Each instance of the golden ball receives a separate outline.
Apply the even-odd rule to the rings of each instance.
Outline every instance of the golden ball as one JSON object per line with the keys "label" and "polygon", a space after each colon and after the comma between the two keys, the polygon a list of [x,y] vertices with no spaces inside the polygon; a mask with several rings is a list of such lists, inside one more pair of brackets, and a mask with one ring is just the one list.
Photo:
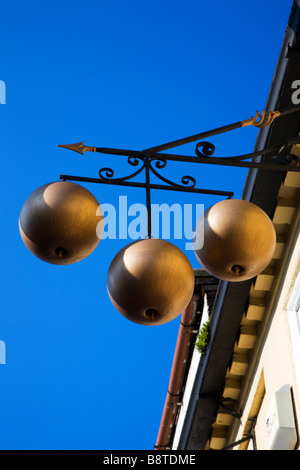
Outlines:
{"label": "golden ball", "polygon": [[204,212],[197,224],[197,231],[203,230],[203,246],[195,250],[195,254],[202,267],[217,278],[228,281],[234,282],[247,280],[253,278],[265,269],[271,261],[276,246],[276,233],[272,222],[266,213],[256,205],[245,200],[229,199],[217,203]]}
{"label": "golden ball", "polygon": [[144,239],[133,242],[121,249],[115,257],[110,265],[107,277],[107,287],[109,296],[113,305],[123,316],[135,323],[146,325],[159,325],[175,319],[186,307],[189,303],[194,291],[194,273],[188,258],[181,250],[171,243],[164,240],[154,239]]}
{"label": "golden ball", "polygon": [[64,265],[77,262],[87,257],[97,246],[103,232],[103,214],[96,198],[85,188],[75,183],[63,181],[44,184],[34,191],[27,199],[22,208],[19,219],[19,228],[22,239],[26,247],[38,258],[52,264]]}

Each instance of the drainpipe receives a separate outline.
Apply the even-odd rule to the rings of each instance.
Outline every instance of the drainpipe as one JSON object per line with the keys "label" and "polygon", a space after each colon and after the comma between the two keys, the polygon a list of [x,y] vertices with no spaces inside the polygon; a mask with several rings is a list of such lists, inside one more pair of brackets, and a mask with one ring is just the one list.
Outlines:
{"label": "drainpipe", "polygon": [[157,450],[169,448],[173,428],[177,414],[177,410],[180,405],[179,401],[181,397],[182,388],[186,370],[187,359],[189,354],[191,341],[193,337],[196,319],[197,308],[199,297],[195,292],[189,304],[182,314],[177,340],[168,389],[158,434],[155,447]]}

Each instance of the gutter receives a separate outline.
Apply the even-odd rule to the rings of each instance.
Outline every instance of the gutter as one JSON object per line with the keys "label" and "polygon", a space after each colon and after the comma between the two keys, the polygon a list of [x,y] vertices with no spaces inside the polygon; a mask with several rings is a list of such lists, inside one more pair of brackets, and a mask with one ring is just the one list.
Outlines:
{"label": "gutter", "polygon": [[[274,74],[267,101],[266,107],[266,111],[279,110],[278,105],[284,84],[288,66],[289,58],[293,59],[292,46],[296,38],[300,20],[300,0],[294,0],[284,38]],[[242,198],[249,201],[253,199],[253,195],[259,170],[255,169],[250,169],[247,175],[245,186],[243,191]],[[260,129],[255,145],[254,152],[264,149],[268,146],[268,140],[270,133],[270,127],[266,127]],[[257,157],[256,161],[261,161],[261,157]],[[292,103],[290,102],[286,107],[290,107]]]}

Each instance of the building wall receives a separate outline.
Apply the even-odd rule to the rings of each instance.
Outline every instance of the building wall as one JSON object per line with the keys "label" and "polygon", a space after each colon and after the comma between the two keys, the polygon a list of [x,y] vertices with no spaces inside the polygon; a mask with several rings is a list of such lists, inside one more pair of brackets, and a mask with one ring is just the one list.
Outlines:
{"label": "building wall", "polygon": [[[299,381],[300,375],[299,365],[300,353],[300,330],[296,331],[295,312],[289,312],[289,300],[293,294],[295,298],[295,290],[293,291],[300,269],[300,235],[298,226],[298,231],[295,237],[281,284],[278,290],[270,319],[258,352],[252,376],[249,382],[249,389],[243,411],[243,415],[235,437],[234,442],[242,438],[244,434],[248,433],[251,423],[248,419],[257,414],[255,429],[256,445],[258,450],[270,450],[270,444],[275,432],[272,427],[271,419],[276,419],[275,426],[282,436],[286,436],[287,441],[281,445],[286,446],[289,441],[291,448],[299,448],[299,443],[294,441],[293,431],[290,427],[290,422],[282,422],[282,418],[287,420],[288,412],[283,406],[289,406],[288,402],[293,400],[293,410],[295,414],[297,429],[297,419],[300,423],[300,385]],[[275,394],[285,384],[289,385],[288,390],[291,389],[284,398],[285,402],[277,409],[272,405]],[[234,448],[242,450],[253,448],[253,441],[250,440]],[[274,417],[275,410],[280,413],[283,409],[283,417]],[[281,428],[276,427],[279,418],[281,422]],[[289,401],[289,394],[293,399]]]}

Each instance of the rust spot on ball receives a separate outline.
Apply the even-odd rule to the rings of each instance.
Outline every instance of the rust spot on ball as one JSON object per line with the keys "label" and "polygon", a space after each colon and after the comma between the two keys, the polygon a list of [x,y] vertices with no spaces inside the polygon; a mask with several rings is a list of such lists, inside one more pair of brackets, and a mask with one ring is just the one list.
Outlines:
{"label": "rust spot on ball", "polygon": [[159,314],[159,312],[155,309],[147,309],[145,312],[145,314],[146,318],[151,320],[152,321],[156,320],[155,319]]}

